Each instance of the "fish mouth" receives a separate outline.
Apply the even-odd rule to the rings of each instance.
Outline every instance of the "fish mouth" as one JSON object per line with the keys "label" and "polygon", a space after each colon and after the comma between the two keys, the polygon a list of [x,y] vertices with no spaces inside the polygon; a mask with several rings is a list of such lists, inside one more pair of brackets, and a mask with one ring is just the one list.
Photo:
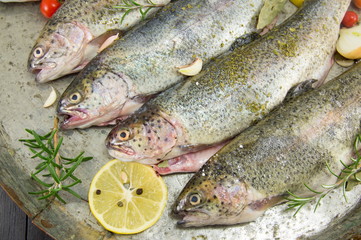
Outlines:
{"label": "fish mouth", "polygon": [[[49,79],[49,74],[46,74],[54,70],[57,66],[57,64],[53,62],[48,62],[50,63],[43,64],[40,66],[33,65],[28,68],[29,72],[34,73],[32,74],[36,75],[35,80],[38,82],[43,82],[47,79]],[[51,76],[50,77],[51,79]]]}
{"label": "fish mouth", "polygon": [[205,211],[199,209],[195,210],[184,210],[173,213],[182,220],[177,221],[177,225],[183,227],[193,227],[202,226],[210,223],[211,218],[209,214]]}
{"label": "fish mouth", "polygon": [[89,115],[85,110],[79,109],[75,109],[71,111],[59,111],[57,115],[61,117],[60,126],[61,129],[70,129],[72,128],[81,126],[81,124],[83,124],[89,121]]}
{"label": "fish mouth", "polygon": [[109,141],[106,141],[106,146],[108,149],[110,155],[114,157],[119,159],[123,157],[120,155],[124,154],[128,156],[132,156],[135,155],[135,151],[130,147],[125,146],[122,144],[117,143],[113,143]]}

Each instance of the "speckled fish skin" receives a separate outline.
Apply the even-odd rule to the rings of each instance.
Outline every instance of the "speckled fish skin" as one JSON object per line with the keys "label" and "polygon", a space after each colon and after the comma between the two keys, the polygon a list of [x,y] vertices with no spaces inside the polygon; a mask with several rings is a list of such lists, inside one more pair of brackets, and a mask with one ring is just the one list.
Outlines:
{"label": "speckled fish skin", "polygon": [[[102,124],[117,117],[131,114],[143,104],[148,97],[158,93],[186,78],[178,72],[177,67],[185,65],[194,61],[194,57],[200,57],[205,64],[212,58],[226,51],[238,37],[256,30],[256,18],[262,5],[262,0],[251,1],[247,0],[181,0],[168,5],[151,20],[135,31],[130,32],[112,46],[101,53],[94,59],[87,66],[74,80],[62,95],[58,110],[59,114],[73,116],[62,123],[62,128],[66,129],[73,128],[84,128],[94,125]],[[83,88],[87,88],[87,95],[83,96],[81,101],[74,104],[69,100],[74,93],[79,92],[84,93]],[[105,102],[97,92],[103,92],[102,88],[112,89],[112,98]],[[109,82],[106,76],[99,74],[105,70],[108,72],[114,81]]]}
{"label": "speckled fish skin", "polygon": [[[70,0],[65,2],[45,25],[30,54],[28,61],[28,66],[29,70],[35,73],[37,82],[47,82],[68,74],[79,71],[94,57],[102,44],[107,38],[118,33],[126,31],[141,21],[141,15],[138,10],[131,11],[121,22],[121,20],[126,10],[113,8],[113,6],[120,5],[124,5],[122,0]],[[145,15],[148,17],[152,16],[161,7],[154,7]],[[158,0],[153,3],[167,4],[170,0]],[[140,0],[139,3],[145,3],[150,4],[145,0]]]}
{"label": "speckled fish skin", "polygon": [[[330,62],[338,35],[340,23],[349,4],[349,0],[336,1],[318,0],[308,0],[299,12],[261,38],[242,48],[236,48],[231,52],[217,59],[213,64],[198,75],[162,93],[143,106],[142,112],[154,112],[173,124],[177,135],[177,141],[171,149],[164,149],[168,154],[160,160],[169,159],[220,143],[235,136],[254,122],[260,119],[276,106],[282,102],[289,89],[303,81],[311,79],[319,79],[324,72],[324,67],[326,60]],[[121,152],[116,154],[112,150],[112,156],[121,159],[137,159],[137,154],[144,156],[138,147],[138,152],[130,156]],[[128,128],[132,131],[132,122],[127,122],[116,127],[114,131],[120,128]],[[107,138],[109,142],[120,145],[122,141],[116,138]],[[141,161],[153,164],[156,158],[150,156]],[[133,117],[134,121],[139,121],[141,115]],[[139,135],[134,135],[134,139],[138,139]],[[112,144],[108,144],[108,148],[112,149]],[[144,124],[150,123],[144,120]],[[131,139],[127,142],[131,144]]]}
{"label": "speckled fish skin", "polygon": [[[353,149],[353,143],[357,133],[360,133],[361,108],[361,63],[318,89],[310,91],[286,103],[256,125],[246,130],[228,144],[209,160],[189,181],[175,202],[174,212],[183,219],[178,223],[184,227],[220,224],[233,224],[252,221],[262,214],[268,208],[282,201],[287,194],[287,190],[299,196],[310,196],[315,193],[310,192],[303,184],[307,185],[317,191],[325,191],[321,186],[335,183],[337,179],[331,173],[325,164],[328,163],[333,172],[337,174],[344,168],[339,160],[350,165]],[[193,197],[193,205],[190,198]]]}

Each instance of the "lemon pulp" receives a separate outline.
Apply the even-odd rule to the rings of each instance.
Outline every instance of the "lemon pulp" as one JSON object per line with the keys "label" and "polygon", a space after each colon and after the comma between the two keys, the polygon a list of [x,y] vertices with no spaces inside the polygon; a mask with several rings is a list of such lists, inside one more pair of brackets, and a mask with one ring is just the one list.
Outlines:
{"label": "lemon pulp", "polygon": [[122,162],[118,160],[112,160],[103,166],[93,178],[89,191],[89,204],[91,212],[104,228],[115,233],[124,234],[129,234],[141,232],[150,227],[158,221],[165,207],[167,199],[167,189],[165,184],[161,177],[157,175],[151,167],[137,163],[131,162]]}

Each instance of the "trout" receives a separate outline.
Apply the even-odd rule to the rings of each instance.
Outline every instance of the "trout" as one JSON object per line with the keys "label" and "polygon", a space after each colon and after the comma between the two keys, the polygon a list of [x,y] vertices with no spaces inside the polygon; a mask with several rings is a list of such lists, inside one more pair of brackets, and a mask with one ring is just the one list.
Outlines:
{"label": "trout", "polygon": [[360,131],[361,109],[361,63],[317,89],[309,91],[285,103],[257,124],[244,131],[218,152],[192,177],[180,194],[176,201],[174,208],[174,213],[183,219],[177,223],[185,227],[221,224],[225,225],[253,221],[269,208],[281,202],[285,201],[285,197],[289,197],[288,191],[302,197],[308,197],[316,194],[307,189],[304,184],[316,191],[326,191],[322,186],[335,183],[337,179],[331,172],[339,174],[344,167],[341,161],[346,164],[350,164],[353,156],[353,142],[356,136]]}
{"label": "trout", "polygon": [[205,65],[212,58],[226,51],[239,36],[256,31],[256,20],[263,2],[262,0],[256,0],[251,3],[247,0],[182,0],[169,4],[152,19],[135,31],[131,31],[114,44],[95,57],[87,66],[73,81],[61,96],[58,107],[58,114],[65,117],[61,124],[62,129],[79,128],[84,128],[94,125],[106,125],[116,118],[130,115],[153,96],[186,78],[176,68],[193,62],[195,57],[200,57]]}
{"label": "trout", "polygon": [[258,121],[275,107],[283,101],[289,89],[303,81],[314,79],[321,79],[326,69],[330,67],[331,60],[338,35],[340,23],[350,3],[349,0],[336,1],[318,0],[307,0],[303,7],[285,22],[245,47],[237,48],[215,60],[206,70],[162,93],[147,103],[134,115],[122,123],[118,124],[108,135],[106,142],[110,155],[124,161],[136,161],[148,164],[155,164],[160,161],[212,147],[234,137],[253,123]]}
{"label": "trout", "polygon": [[[43,83],[53,80],[65,75],[79,71],[101,50],[111,43],[120,36],[119,35],[130,29],[142,20],[142,16],[137,8],[126,13],[127,9],[113,8],[116,6],[124,6],[124,0],[69,0],[64,2],[61,6],[43,28],[29,56],[28,63],[28,69],[36,75],[36,81]],[[138,3],[149,6],[152,5],[145,16],[149,17],[162,8],[160,7],[166,4],[171,0],[161,0],[153,1],[155,4],[150,4],[148,0],[139,0]],[[143,11],[149,9],[144,7]]]}

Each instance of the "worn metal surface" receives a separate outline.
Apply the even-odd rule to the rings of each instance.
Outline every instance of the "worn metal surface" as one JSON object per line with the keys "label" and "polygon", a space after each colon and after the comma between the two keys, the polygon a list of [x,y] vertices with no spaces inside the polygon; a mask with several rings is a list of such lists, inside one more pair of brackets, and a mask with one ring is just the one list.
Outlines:
{"label": "worn metal surface", "polygon": [[[313,213],[313,205],[306,206],[296,217],[292,217],[293,212],[285,212],[286,205],[280,205],[269,210],[254,222],[230,227],[215,227],[183,229],[176,226],[176,221],[171,215],[170,206],[191,175],[177,175],[165,177],[169,192],[168,205],[162,217],[154,226],[140,234],[123,236],[111,234],[103,229],[91,215],[87,202],[74,198],[66,194],[62,195],[69,204],[64,205],[57,201],[39,201],[27,192],[39,189],[37,185],[29,176],[37,162],[30,159],[30,152],[17,140],[28,136],[24,129],[29,128],[41,133],[46,133],[52,128],[55,108],[44,109],[42,106],[50,91],[50,86],[55,87],[61,93],[69,83],[72,77],[68,77],[49,84],[36,84],[33,75],[27,72],[26,67],[27,56],[45,21],[38,11],[38,3],[0,4],[0,29],[1,33],[0,74],[1,83],[0,96],[0,184],[25,213],[31,217],[36,225],[58,240],[65,239],[241,239],[287,239],[306,238],[318,233],[334,223],[344,223],[343,218],[354,215],[353,208],[359,202],[361,194],[361,186],[354,188],[348,195],[348,203],[344,201],[340,190],[336,190],[323,200],[317,212]],[[82,197],[87,198],[87,193],[90,182],[95,173],[110,159],[108,155],[103,142],[110,128],[93,128],[85,130],[64,132],[64,155],[74,156],[83,150],[89,155],[95,156],[93,160],[84,164],[74,173],[84,181],[75,190],[80,193]],[[340,69],[334,69],[331,75],[337,74]],[[351,228],[342,228],[343,233]],[[359,207],[354,210],[360,211]]]}

